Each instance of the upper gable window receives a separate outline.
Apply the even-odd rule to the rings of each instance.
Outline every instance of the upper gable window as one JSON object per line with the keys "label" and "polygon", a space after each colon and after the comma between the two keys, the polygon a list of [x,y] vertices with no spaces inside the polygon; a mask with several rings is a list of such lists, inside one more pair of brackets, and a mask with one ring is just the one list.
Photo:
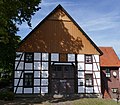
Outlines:
{"label": "upper gable window", "polygon": [[85,63],[92,63],[92,55],[85,55]]}
{"label": "upper gable window", "polygon": [[33,62],[34,54],[35,53],[25,53],[25,62],[30,63],[32,63]]}

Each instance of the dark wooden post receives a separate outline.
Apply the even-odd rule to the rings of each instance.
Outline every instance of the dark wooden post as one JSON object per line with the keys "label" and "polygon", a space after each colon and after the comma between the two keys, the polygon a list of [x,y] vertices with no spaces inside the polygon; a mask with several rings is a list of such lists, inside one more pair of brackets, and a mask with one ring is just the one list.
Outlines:
{"label": "dark wooden post", "polygon": [[120,94],[120,90],[118,89],[116,95],[117,95],[117,99],[116,97],[117,100],[117,104],[119,102]]}

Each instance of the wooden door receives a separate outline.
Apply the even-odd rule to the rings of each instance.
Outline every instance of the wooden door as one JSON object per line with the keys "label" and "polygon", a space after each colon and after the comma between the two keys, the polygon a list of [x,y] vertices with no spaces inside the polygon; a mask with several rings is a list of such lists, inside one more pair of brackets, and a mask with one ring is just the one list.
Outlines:
{"label": "wooden door", "polygon": [[50,88],[52,94],[70,94],[74,93],[75,89],[74,80],[75,82],[75,76],[74,72],[75,70],[73,65],[54,65],[52,66],[51,75],[51,79],[50,84],[51,82],[51,88],[50,86],[51,90]]}

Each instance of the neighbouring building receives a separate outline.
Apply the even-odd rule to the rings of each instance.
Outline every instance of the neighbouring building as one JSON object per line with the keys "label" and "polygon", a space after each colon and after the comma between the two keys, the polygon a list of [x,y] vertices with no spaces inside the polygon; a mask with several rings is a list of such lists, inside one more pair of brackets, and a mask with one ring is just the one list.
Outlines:
{"label": "neighbouring building", "polygon": [[17,94],[79,94],[82,96],[96,96],[96,97],[101,95],[101,88],[100,65],[100,57],[103,53],[89,37],[73,19],[64,9],[61,5],[58,5],[53,11],[34,28],[21,42],[18,47],[16,51],[17,56],[16,57],[15,61],[14,80],[14,93]]}
{"label": "neighbouring building", "polygon": [[117,97],[116,93],[119,88],[120,90],[120,61],[113,48],[111,47],[99,47],[103,53],[103,54],[100,58],[101,74],[101,89],[103,96],[103,98],[115,98]]}

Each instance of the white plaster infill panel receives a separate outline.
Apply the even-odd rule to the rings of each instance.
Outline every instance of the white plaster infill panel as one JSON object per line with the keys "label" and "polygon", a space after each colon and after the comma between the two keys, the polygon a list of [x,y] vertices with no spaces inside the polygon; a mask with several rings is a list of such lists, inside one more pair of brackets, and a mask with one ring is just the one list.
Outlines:
{"label": "white plaster infill panel", "polygon": [[26,71],[28,70],[24,71],[26,73],[33,73],[33,71]]}
{"label": "white plaster infill panel", "polygon": [[55,53],[52,53],[51,56],[51,61],[59,61],[59,54]]}
{"label": "white plaster infill panel", "polygon": [[93,78],[100,78],[100,72],[93,72]]}
{"label": "white plaster infill panel", "polygon": [[48,79],[41,79],[41,84],[42,86],[47,85],[48,85]]}
{"label": "white plaster infill panel", "polygon": [[32,88],[24,88],[24,93],[32,93]]}
{"label": "white plaster infill panel", "polygon": [[[23,79],[20,79],[20,82],[19,81],[19,79],[14,79],[14,86],[18,86],[16,85],[21,86],[23,86]],[[19,83],[19,85],[18,85],[18,81]]]}
{"label": "white plaster infill panel", "polygon": [[48,53],[42,53],[42,60],[44,61],[48,61]]}
{"label": "white plaster infill panel", "polygon": [[93,93],[93,87],[86,87],[86,93]]}
{"label": "white plaster infill panel", "polygon": [[96,86],[94,86],[94,92],[97,93],[101,93],[101,91],[100,87]]}
{"label": "white plaster infill panel", "polygon": [[40,87],[34,87],[34,93],[40,93]]}
{"label": "white plaster infill panel", "polygon": [[41,53],[34,53],[34,60],[41,60]]}
{"label": "white plaster infill panel", "polygon": [[100,71],[100,64],[98,63],[93,63],[93,70],[96,71]]}
{"label": "white plaster infill panel", "polygon": [[99,57],[99,55],[95,55],[91,56],[93,57],[93,62],[100,62]]}
{"label": "white plaster infill panel", "polygon": [[39,62],[34,62],[34,70],[41,70],[41,63]]}
{"label": "white plaster infill panel", "polygon": [[42,75],[42,78],[48,78],[48,71],[41,71]]}
{"label": "white plaster infill panel", "polygon": [[84,55],[82,54],[78,54],[77,57],[77,61],[80,62],[84,62]]}
{"label": "white plaster infill panel", "polygon": [[22,88],[24,87],[18,87],[16,93],[22,93]]}
{"label": "white plaster infill panel", "polygon": [[19,79],[14,79],[14,86],[17,86]]}
{"label": "white plaster infill panel", "polygon": [[21,78],[23,78],[23,74],[22,71],[15,71],[15,78],[20,78],[21,72],[22,74]]}
{"label": "white plaster infill panel", "polygon": [[40,78],[40,71],[34,71],[34,77],[36,78]]}
{"label": "white plaster infill panel", "polygon": [[92,70],[92,64],[85,64],[86,68],[85,70],[93,71]]}
{"label": "white plaster infill panel", "polygon": [[93,79],[94,83],[94,85],[99,86],[101,85],[101,83],[100,79]]}
{"label": "white plaster infill panel", "polygon": [[25,70],[32,70],[32,63],[25,63]]}
{"label": "white plaster infill panel", "polygon": [[78,63],[77,69],[80,70],[84,70],[84,63]]}
{"label": "white plaster infill panel", "polygon": [[17,63],[19,62],[17,60],[15,63],[15,70],[23,70],[23,68],[24,62]]}
{"label": "white plaster infill panel", "polygon": [[38,85],[37,86],[39,85],[40,87],[40,79],[34,79],[34,86]]}
{"label": "white plaster infill panel", "polygon": [[68,61],[75,61],[75,54],[68,54]]}
{"label": "white plaster infill panel", "polygon": [[85,71],[85,74],[93,74],[92,70],[88,70],[90,71]]}
{"label": "white plaster infill panel", "polygon": [[24,55],[25,55],[24,53],[21,60],[23,61],[24,59]]}
{"label": "white plaster infill panel", "polygon": [[78,86],[78,93],[86,93],[84,91],[85,87],[83,86]]}
{"label": "white plaster infill panel", "polygon": [[78,78],[84,78],[84,71],[78,71]]}
{"label": "white plaster infill panel", "polygon": [[44,93],[48,93],[48,87],[41,87],[41,93],[43,94]]}
{"label": "white plaster infill panel", "polygon": [[42,62],[42,70],[48,70],[48,62]]}

